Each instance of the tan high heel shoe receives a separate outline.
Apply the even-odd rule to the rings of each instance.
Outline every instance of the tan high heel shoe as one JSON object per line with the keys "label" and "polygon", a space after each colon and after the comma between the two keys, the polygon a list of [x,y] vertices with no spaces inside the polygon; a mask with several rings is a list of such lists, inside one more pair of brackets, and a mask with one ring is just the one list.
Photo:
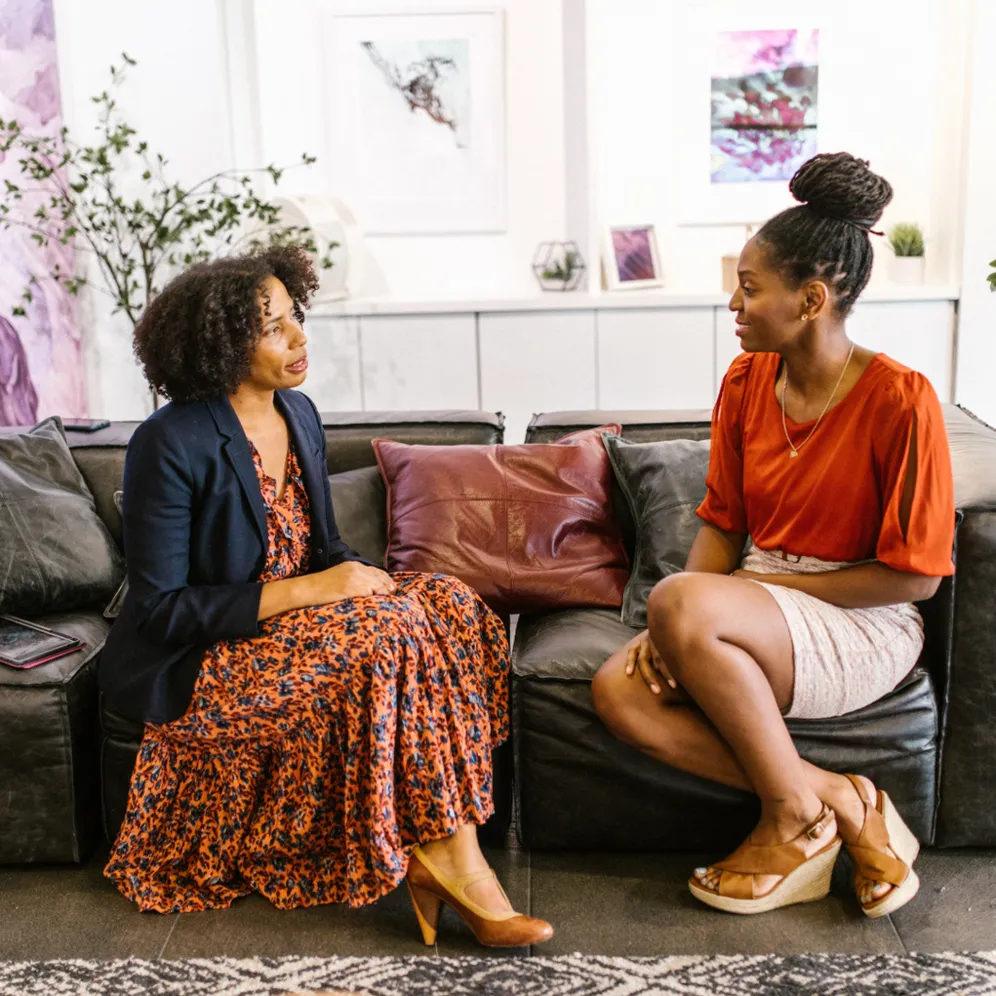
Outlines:
{"label": "tan high heel shoe", "polygon": [[511,911],[496,913],[484,909],[467,896],[466,890],[475,883],[497,877],[492,869],[449,880],[420,848],[416,846],[410,859],[406,881],[425,944],[429,947],[435,943],[442,904],[447,905],[461,917],[482,945],[492,947],[520,947],[545,942],[553,936],[553,929],[550,923]]}
{"label": "tan high heel shoe", "polygon": [[[855,867],[855,886],[863,912],[869,917],[876,918],[890,914],[913,899],[919,888],[919,879],[912,867],[921,846],[894,806],[886,793],[876,788],[876,799],[873,804],[866,794],[864,783],[856,776],[847,774],[864,806],[864,821],[857,842],[845,845]],[[893,886],[884,896],[865,902],[861,902],[861,878]]]}
{"label": "tan high heel shoe", "polygon": [[[836,831],[835,814],[824,804],[821,814],[795,838],[779,845],[756,845],[747,840],[727,858],[709,867],[721,872],[717,888],[709,888],[694,876],[689,879],[689,888],[693,895],[707,905],[727,912],[746,914],[766,912],[783,906],[822,899],[829,893],[833,870],[842,842]],[[756,876],[782,876],[772,888],[759,896],[756,892]],[[814,853],[806,854],[805,841],[825,839],[827,844]]]}

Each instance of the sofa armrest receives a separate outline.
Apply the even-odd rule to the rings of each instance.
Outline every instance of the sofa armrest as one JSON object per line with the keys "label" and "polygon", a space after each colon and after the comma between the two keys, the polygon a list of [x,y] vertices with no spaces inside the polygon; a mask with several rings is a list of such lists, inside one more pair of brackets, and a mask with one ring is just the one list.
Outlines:
{"label": "sofa armrest", "polygon": [[[927,616],[927,627],[934,645],[927,648],[934,658],[935,679],[941,707],[941,737],[939,797],[935,844],[942,847],[967,846],[996,846],[996,820],[991,807],[991,788],[996,769],[996,579],[996,507],[963,509],[957,536],[956,562],[958,571],[953,582],[944,582],[952,596],[946,610],[942,602],[937,608],[947,612],[947,621],[941,616]],[[948,645],[947,675],[936,674],[937,654],[946,640]]]}

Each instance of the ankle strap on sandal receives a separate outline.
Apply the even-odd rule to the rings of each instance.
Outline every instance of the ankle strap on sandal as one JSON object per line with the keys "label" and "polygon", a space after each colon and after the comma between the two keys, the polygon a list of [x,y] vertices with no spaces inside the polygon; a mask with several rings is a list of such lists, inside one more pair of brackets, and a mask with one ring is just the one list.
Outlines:
{"label": "ankle strap on sandal", "polygon": [[824,804],[820,814],[815,821],[805,828],[803,832],[809,839],[815,840],[821,837],[825,832],[830,821],[834,815],[827,805]]}

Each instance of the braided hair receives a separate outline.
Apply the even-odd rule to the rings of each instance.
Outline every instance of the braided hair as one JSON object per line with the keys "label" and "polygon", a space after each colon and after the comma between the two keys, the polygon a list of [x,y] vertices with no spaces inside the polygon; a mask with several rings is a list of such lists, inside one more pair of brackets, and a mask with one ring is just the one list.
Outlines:
{"label": "braided hair", "polygon": [[834,309],[838,317],[846,317],[870,278],[873,256],[869,233],[894,195],[891,184],[868,168],[868,162],[845,153],[819,154],[803,164],[791,179],[789,190],[800,205],[786,210],[770,219],[757,234],[770,263],[794,290],[810,278],[827,281],[835,300]]}

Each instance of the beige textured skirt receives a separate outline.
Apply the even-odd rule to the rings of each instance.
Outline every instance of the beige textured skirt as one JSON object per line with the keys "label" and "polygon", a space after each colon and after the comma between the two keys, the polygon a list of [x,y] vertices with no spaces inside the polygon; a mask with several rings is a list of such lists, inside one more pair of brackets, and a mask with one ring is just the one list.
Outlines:
{"label": "beige textured skirt", "polygon": [[[869,705],[895,688],[917,663],[924,644],[922,616],[912,603],[866,609],[844,609],[788,587],[756,582],[770,592],[778,604],[787,623],[793,644],[795,676],[793,701],[786,715],[790,718],[813,719],[843,715]],[[741,568],[759,574],[821,573],[855,565],[847,563],[835,563],[807,557],[783,559],[781,554],[750,547]]]}

